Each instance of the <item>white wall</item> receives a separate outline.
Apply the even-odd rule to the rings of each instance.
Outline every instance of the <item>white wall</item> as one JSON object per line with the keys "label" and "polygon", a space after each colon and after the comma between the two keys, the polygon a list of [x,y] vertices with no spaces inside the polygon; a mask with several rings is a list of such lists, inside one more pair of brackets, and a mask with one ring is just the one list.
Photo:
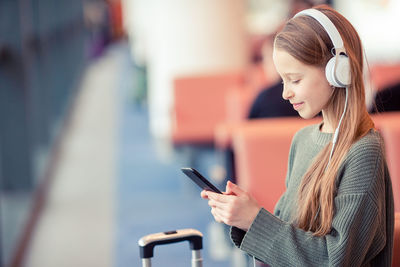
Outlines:
{"label": "white wall", "polygon": [[335,8],[340,12],[354,25],[362,40],[366,52],[367,58],[370,63],[381,62],[391,63],[392,62],[400,62],[400,32],[399,28],[400,24],[400,0],[350,0],[335,0]]}
{"label": "white wall", "polygon": [[172,94],[172,84],[174,77],[185,75],[200,74],[240,70],[246,67],[248,59],[248,54],[245,24],[245,0],[133,0],[129,5],[131,16],[136,14],[136,18],[130,18],[132,24],[136,21],[136,25],[130,26],[135,40],[133,46],[139,46],[139,57],[143,56],[148,68],[148,99],[150,115],[150,128],[153,135],[160,138],[168,138],[171,130],[171,108],[173,103]]}

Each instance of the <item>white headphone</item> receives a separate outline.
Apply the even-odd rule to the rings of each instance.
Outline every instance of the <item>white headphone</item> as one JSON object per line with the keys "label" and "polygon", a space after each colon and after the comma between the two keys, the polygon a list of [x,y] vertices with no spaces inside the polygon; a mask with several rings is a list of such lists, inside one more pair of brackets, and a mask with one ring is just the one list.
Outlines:
{"label": "white headphone", "polygon": [[326,77],[330,85],[341,88],[344,88],[351,84],[350,63],[346,51],[344,47],[342,38],[337,29],[330,19],[324,14],[320,11],[316,9],[306,9],[298,13],[293,17],[304,16],[309,16],[313,18],[320,23],[321,26],[323,27],[330,38],[333,44],[335,52],[331,51],[333,56],[328,62],[326,66],[325,71]]}
{"label": "white headphone", "polygon": [[346,96],[344,109],[333,137],[331,150],[328,163],[325,170],[328,168],[338,137],[341,123],[344,116],[347,108],[348,96],[348,87],[351,83],[350,62],[345,49],[342,38],[337,29],[330,19],[324,14],[320,11],[315,9],[306,9],[298,13],[293,17],[304,16],[309,16],[317,20],[324,29],[330,38],[333,44],[335,52],[331,51],[333,56],[328,62],[325,68],[325,74],[328,81],[331,86],[342,88],[346,88]]}

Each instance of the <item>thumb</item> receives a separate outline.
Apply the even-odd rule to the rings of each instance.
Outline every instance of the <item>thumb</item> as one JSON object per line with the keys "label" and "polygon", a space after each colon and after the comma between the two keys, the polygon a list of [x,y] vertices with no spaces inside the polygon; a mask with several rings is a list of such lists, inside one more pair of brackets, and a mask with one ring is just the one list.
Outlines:
{"label": "thumb", "polygon": [[228,181],[226,187],[226,193],[228,194],[239,195],[245,192],[239,187],[239,186],[235,184],[230,181]]}

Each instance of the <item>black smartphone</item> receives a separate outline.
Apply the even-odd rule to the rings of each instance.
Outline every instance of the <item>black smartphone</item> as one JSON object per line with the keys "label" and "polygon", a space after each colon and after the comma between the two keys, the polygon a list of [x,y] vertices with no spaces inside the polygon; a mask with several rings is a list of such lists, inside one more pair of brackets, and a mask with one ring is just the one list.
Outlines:
{"label": "black smartphone", "polygon": [[181,168],[181,171],[186,175],[201,188],[205,190],[207,190],[222,194],[222,192],[210,182],[194,168]]}

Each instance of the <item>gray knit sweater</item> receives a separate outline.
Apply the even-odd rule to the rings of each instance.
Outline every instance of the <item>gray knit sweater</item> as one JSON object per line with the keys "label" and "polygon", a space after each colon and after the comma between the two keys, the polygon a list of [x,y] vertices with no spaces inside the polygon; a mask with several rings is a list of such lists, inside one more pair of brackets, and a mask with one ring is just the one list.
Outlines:
{"label": "gray knit sweater", "polygon": [[297,228],[293,222],[293,212],[296,208],[297,192],[302,177],[315,156],[332,138],[331,134],[319,132],[319,125],[314,125],[304,128],[296,133],[290,149],[286,182],[286,191],[277,203],[273,214],[262,208],[247,232],[234,227],[231,228],[231,237],[233,242],[243,250],[261,261],[273,266],[391,266],[393,244],[394,212],[393,196],[390,178],[385,159],[382,139],[378,133],[372,130],[365,136],[353,144],[339,170],[337,181],[337,193],[335,197],[335,213],[332,223],[332,230],[328,235],[321,237],[314,237],[311,232],[307,232]]}

